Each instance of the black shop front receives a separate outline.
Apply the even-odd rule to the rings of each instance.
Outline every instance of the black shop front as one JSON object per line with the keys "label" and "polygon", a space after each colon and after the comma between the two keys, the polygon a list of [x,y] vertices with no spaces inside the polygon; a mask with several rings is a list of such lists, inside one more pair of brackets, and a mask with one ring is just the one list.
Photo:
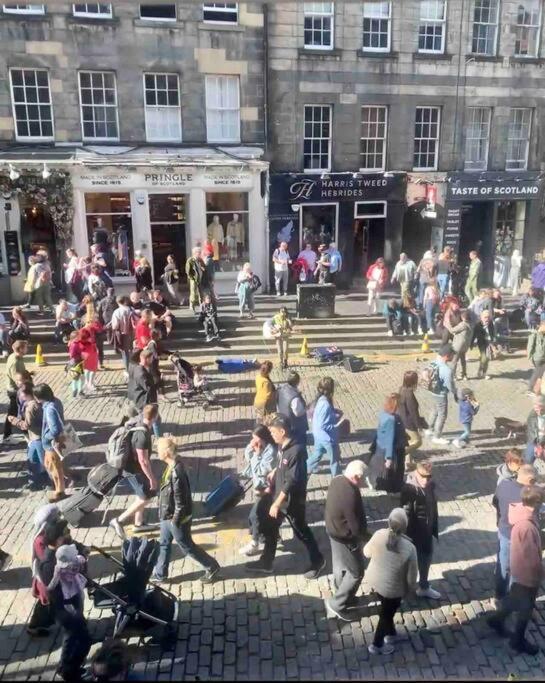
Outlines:
{"label": "black shop front", "polygon": [[378,257],[383,257],[391,264],[397,259],[400,252],[403,220],[406,198],[406,175],[402,173],[363,175],[351,172],[325,174],[321,176],[290,173],[271,175],[269,215],[269,234],[271,254],[281,241],[287,241],[292,258],[296,258],[309,242],[316,251],[320,244],[335,242],[343,258],[343,268],[337,283],[343,288],[359,284],[368,266]]}
{"label": "black shop front", "polygon": [[475,174],[453,173],[448,178],[445,213],[446,218],[444,243],[453,247],[462,266],[466,266],[469,260],[468,255],[471,250],[477,250],[483,263],[483,284],[506,287],[513,250],[517,250],[524,256],[526,264],[531,267],[535,254],[545,246],[540,214],[543,189],[542,179],[539,173],[515,173],[488,172]]}

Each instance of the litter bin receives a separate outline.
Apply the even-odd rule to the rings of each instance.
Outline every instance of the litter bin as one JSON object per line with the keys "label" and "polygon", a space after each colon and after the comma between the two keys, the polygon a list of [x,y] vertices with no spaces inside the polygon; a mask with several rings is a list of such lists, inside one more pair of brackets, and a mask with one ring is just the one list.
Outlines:
{"label": "litter bin", "polygon": [[335,316],[335,302],[336,288],[334,284],[297,284],[297,317],[314,319],[319,318],[331,318]]}

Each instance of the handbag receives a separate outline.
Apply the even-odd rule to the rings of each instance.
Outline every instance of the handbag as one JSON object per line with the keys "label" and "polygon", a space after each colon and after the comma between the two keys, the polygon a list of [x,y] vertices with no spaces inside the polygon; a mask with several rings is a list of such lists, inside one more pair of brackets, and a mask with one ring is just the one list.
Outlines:
{"label": "handbag", "polygon": [[60,447],[54,444],[53,447],[56,452],[62,460],[68,455],[82,447],[82,442],[77,432],[71,423],[67,422],[64,426],[63,432],[59,439],[63,442],[62,450]]}
{"label": "handbag", "polygon": [[351,424],[349,418],[342,418],[337,425],[337,431],[339,440],[344,439],[350,436],[351,430]]}

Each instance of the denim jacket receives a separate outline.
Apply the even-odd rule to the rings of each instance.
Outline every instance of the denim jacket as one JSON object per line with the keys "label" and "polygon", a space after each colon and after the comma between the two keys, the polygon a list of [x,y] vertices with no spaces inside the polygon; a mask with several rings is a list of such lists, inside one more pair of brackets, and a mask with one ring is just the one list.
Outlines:
{"label": "denim jacket", "polygon": [[56,398],[51,402],[47,402],[43,403],[43,418],[41,438],[43,446],[45,450],[51,450],[53,441],[57,440],[64,430],[64,413],[62,404],[60,400]]}
{"label": "denim jacket", "polygon": [[277,450],[275,446],[268,444],[260,454],[256,454],[249,445],[245,448],[244,458],[247,465],[243,473],[244,477],[252,478],[254,488],[264,489],[268,487],[267,476],[276,466],[277,462]]}

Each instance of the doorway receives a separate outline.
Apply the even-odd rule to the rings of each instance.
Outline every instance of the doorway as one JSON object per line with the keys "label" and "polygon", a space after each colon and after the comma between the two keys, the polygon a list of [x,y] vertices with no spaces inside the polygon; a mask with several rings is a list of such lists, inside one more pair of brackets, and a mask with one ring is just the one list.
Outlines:
{"label": "doorway", "polygon": [[59,279],[63,268],[60,267],[62,256],[58,251],[55,234],[55,227],[49,211],[43,206],[34,204],[29,200],[23,198],[21,202],[21,237],[22,249],[25,260],[25,273],[28,268],[28,258],[40,249],[45,249],[48,253],[52,271],[52,279],[56,288],[61,288],[63,283]]}
{"label": "doorway", "polygon": [[358,278],[364,277],[368,267],[380,257],[384,257],[385,243],[385,230],[387,202],[357,202],[354,206],[354,240],[353,277]]}
{"label": "doorway", "polygon": [[154,278],[155,285],[159,286],[162,282],[161,277],[164,271],[168,254],[173,255],[182,281],[185,277],[186,243],[186,208],[184,195],[158,194],[149,194],[150,224],[151,228]]}
{"label": "doorway", "polygon": [[488,285],[492,283],[494,268],[494,258],[495,250],[493,230],[494,202],[476,202],[462,205],[459,251],[458,262],[465,269],[469,264],[469,252],[473,250],[477,251],[482,262],[482,285]]}

